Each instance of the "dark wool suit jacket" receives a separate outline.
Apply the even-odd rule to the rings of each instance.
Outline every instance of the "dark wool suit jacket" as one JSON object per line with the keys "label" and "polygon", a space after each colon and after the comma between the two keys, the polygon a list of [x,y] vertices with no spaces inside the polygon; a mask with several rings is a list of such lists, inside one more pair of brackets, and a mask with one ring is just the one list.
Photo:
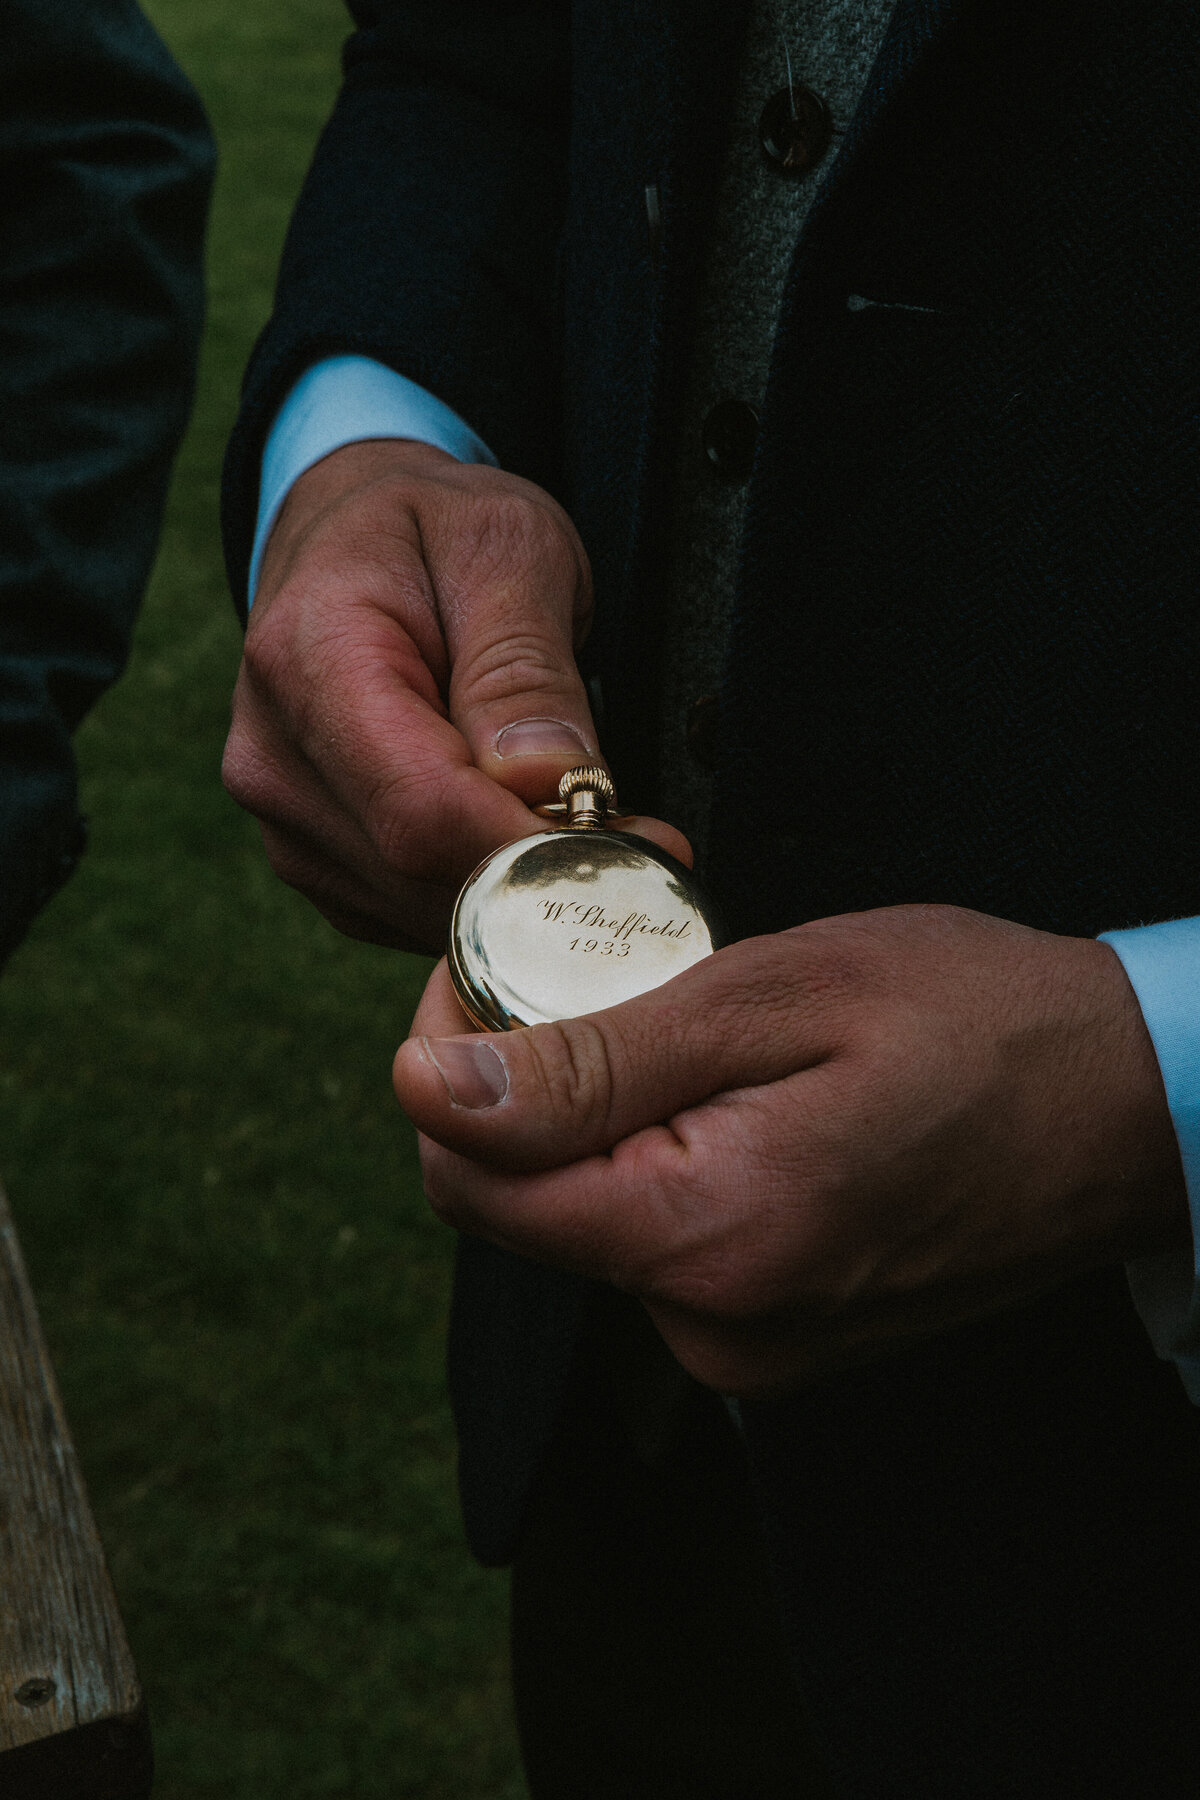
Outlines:
{"label": "dark wool suit jacket", "polygon": [[0,15],[0,962],[15,947],[37,909],[70,873],[83,842],[69,734],[125,661],[134,616],[154,553],[170,461],[188,414],[203,307],[201,256],[215,152],[199,100],[133,0],[3,0]]}
{"label": "dark wool suit jacket", "polygon": [[[750,487],[709,876],[739,932],[771,930],[835,911],[913,900],[954,902],[1069,934],[1200,911],[1196,436],[1200,413],[1198,9],[1179,0],[900,0],[864,100],[796,245]],[[732,0],[430,5],[357,0],[344,88],[292,224],[274,317],[253,359],[225,488],[231,579],[243,593],[263,432],[292,380],[321,354],[355,349],[391,363],[458,409],[511,468],[548,484],[576,518],[595,568],[599,617],[588,655],[606,694],[604,740],[625,799],[652,807],[664,507],[695,282],[724,136],[743,13]],[[1188,1792],[1171,1757],[1200,1757],[1187,1687],[1200,1673],[1196,1427],[1171,1370],[1154,1363],[1114,1271],[1039,1303],[777,1406],[746,1408],[747,1432],[799,1662],[850,1792],[939,1794]],[[510,1554],[527,1485],[553,1417],[586,1288],[473,1244],[461,1263],[451,1354],[468,1530],[485,1560]],[[1118,1736],[1149,1786],[1110,1786]],[[662,244],[650,244],[643,190],[659,187]],[[987,1778],[1013,1750],[1015,1717],[1027,1772]],[[930,1774],[930,1745],[947,1743],[941,1786]]]}

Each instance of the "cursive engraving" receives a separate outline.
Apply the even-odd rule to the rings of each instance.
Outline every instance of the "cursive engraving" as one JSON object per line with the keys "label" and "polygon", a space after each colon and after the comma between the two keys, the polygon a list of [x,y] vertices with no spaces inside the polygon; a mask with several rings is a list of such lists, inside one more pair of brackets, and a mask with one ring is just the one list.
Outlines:
{"label": "cursive engraving", "polygon": [[603,934],[615,942],[622,943],[639,936],[659,936],[683,941],[691,935],[692,921],[671,916],[656,924],[649,914],[632,912],[623,916],[608,912],[603,905],[587,905],[580,902],[546,899],[536,903],[545,923],[565,925],[577,933],[590,931]]}

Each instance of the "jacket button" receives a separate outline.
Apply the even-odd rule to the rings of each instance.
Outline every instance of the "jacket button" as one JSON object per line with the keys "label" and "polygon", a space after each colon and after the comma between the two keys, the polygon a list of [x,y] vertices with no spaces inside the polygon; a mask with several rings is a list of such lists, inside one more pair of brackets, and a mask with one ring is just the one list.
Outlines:
{"label": "jacket button", "polygon": [[728,398],[716,404],[705,417],[702,430],[703,446],[710,465],[723,478],[733,481],[743,481],[750,475],[753,464],[758,426],[758,412],[748,402]]}
{"label": "jacket button", "polygon": [[817,166],[828,150],[833,134],[833,119],[826,101],[809,87],[798,84],[792,89],[784,88],[768,100],[759,118],[759,136],[764,160],[779,173],[795,177],[804,176]]}
{"label": "jacket button", "polygon": [[689,753],[695,762],[706,771],[715,770],[719,756],[720,700],[716,693],[702,696],[690,706],[686,727],[686,740]]}

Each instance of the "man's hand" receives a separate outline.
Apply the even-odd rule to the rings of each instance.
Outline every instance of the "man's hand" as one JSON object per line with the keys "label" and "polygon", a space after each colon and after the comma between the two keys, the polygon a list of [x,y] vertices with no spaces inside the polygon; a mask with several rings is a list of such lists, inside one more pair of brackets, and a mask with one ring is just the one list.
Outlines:
{"label": "man's hand", "polygon": [[641,1297],[676,1356],[703,1382],[730,1393],[768,1393],[1016,1302],[1088,1268],[1188,1241],[1188,1215],[1178,1151],[1152,1046],[1120,962],[1106,945],[1033,931],[951,907],[904,907],[826,920],[731,946],[650,994],[586,1018],[505,1034],[467,1036],[443,966],[435,974],[394,1070],[398,1097],[422,1133],[427,1193],[444,1220],[528,1254],[606,1280]]}
{"label": "man's hand", "polygon": [[[411,948],[441,947],[454,894],[475,865],[496,846],[544,826],[528,808],[554,796],[558,779],[571,765],[597,756],[596,733],[573,655],[590,622],[591,592],[587,558],[566,513],[543,490],[517,477],[457,460],[422,443],[386,440],[353,444],[326,457],[296,482],[272,532],[249,625],[223,772],[230,793],[259,817],[273,868],[348,934]],[[630,825],[686,859],[688,848],[678,833],[650,820]]]}

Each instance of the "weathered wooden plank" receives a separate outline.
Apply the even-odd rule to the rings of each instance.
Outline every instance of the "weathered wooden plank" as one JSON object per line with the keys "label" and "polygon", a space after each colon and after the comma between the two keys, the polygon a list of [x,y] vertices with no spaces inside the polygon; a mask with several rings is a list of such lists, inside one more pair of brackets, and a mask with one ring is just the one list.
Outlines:
{"label": "weathered wooden plank", "polygon": [[[4,1753],[108,1720],[128,1731],[140,1716],[141,1694],[8,1207],[0,1189],[0,1793],[5,1792]],[[14,1753],[12,1769],[32,1767],[30,1755]],[[70,1741],[75,1746],[92,1741],[91,1732]],[[73,1790],[63,1787],[63,1800],[73,1800]]]}

